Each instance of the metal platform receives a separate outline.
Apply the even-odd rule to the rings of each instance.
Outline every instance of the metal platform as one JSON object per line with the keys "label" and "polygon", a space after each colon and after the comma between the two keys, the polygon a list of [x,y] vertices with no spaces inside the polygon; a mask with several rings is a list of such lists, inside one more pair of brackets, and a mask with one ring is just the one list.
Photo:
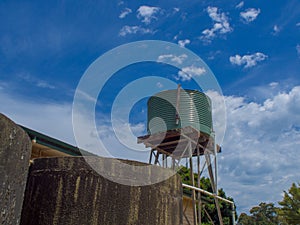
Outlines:
{"label": "metal platform", "polygon": [[[215,149],[214,145],[215,145],[213,137],[201,132],[190,126],[187,127],[159,133],[151,134],[139,137],[138,136],[137,144],[144,143],[145,147],[149,147],[156,150],[160,153],[166,154],[168,156],[172,156],[172,158],[186,158],[193,157],[198,155],[197,150],[199,148],[199,155],[204,155],[204,151],[207,150],[214,154]],[[217,153],[221,152],[221,148],[217,144],[216,149]],[[186,149],[190,142],[190,149]]]}

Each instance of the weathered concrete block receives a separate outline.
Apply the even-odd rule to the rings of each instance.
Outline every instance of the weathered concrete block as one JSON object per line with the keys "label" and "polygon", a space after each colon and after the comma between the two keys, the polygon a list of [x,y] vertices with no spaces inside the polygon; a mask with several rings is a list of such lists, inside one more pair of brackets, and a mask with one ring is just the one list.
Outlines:
{"label": "weathered concrete block", "polygon": [[15,225],[19,224],[20,220],[24,193],[26,184],[31,152],[31,143],[27,133],[4,115],[0,114],[0,224],[11,225],[9,224]]}
{"label": "weathered concrete block", "polygon": [[[146,186],[134,186],[124,185],[110,181],[97,173],[86,163],[83,157],[66,157],[64,158],[49,158],[35,159],[30,168],[29,177],[27,184],[21,224],[26,225],[101,225],[173,225],[182,224],[182,193],[181,178],[177,175],[172,176],[162,182]],[[98,157],[91,157],[88,163],[93,162],[93,167],[97,164],[102,168],[104,164],[107,171],[113,171],[110,176],[121,176],[125,179],[134,179],[133,174],[126,174],[126,171],[117,171],[120,164],[118,160]],[[149,173],[166,173],[165,169],[155,166],[149,167]],[[129,164],[137,164],[137,162],[125,161]]]}

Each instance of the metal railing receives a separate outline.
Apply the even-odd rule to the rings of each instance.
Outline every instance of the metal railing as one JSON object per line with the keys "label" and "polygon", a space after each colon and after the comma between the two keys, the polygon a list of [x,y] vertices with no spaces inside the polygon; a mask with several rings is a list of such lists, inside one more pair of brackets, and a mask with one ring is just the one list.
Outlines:
{"label": "metal railing", "polygon": [[185,184],[182,184],[183,187],[193,190],[197,191],[202,193],[213,197],[220,200],[231,204],[232,208],[232,219],[233,225],[237,224],[235,222],[235,207],[234,202],[219,196],[218,195],[207,191],[200,188]]}

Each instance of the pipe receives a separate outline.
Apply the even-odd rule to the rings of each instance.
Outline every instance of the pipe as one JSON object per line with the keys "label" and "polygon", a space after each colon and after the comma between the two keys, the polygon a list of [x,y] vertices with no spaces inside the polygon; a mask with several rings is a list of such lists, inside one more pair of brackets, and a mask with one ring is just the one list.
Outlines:
{"label": "pipe", "polygon": [[190,185],[184,184],[182,184],[182,186],[193,190],[198,191],[200,192],[208,195],[223,201],[231,204],[232,206],[232,217],[233,225],[235,225],[235,209],[234,202],[227,199],[221,197],[213,193],[207,191],[200,188],[195,187]]}

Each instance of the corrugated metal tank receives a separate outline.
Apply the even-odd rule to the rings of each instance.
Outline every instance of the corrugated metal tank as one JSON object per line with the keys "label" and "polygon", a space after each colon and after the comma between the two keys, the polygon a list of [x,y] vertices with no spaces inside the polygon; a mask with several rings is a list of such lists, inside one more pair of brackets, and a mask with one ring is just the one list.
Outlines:
{"label": "corrugated metal tank", "polygon": [[[190,126],[198,130],[203,133],[210,135],[213,129],[212,122],[212,118],[211,101],[209,97],[203,93],[195,90],[180,89],[179,95],[177,90],[169,90],[160,92],[149,98],[148,103],[148,114],[147,129],[149,134],[153,134]],[[180,118],[176,125],[176,108],[177,98],[179,99],[178,104],[179,111],[178,114]]]}

